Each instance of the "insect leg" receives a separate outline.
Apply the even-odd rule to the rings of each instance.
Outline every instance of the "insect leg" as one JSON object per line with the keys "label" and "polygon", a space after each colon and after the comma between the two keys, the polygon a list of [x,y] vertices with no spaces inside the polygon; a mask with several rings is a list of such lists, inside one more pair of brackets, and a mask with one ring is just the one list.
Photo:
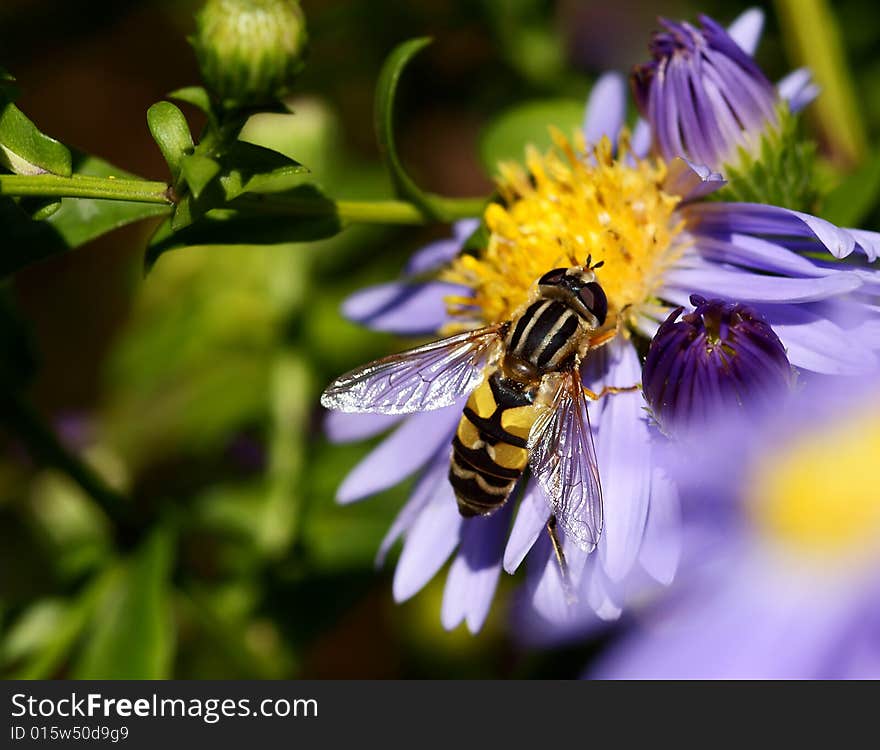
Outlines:
{"label": "insect leg", "polygon": [[558,564],[560,572],[564,594],[568,605],[573,606],[576,602],[576,597],[569,573],[568,567],[562,547],[556,532],[556,516],[551,516],[546,525],[552,548]]}
{"label": "insect leg", "polygon": [[609,386],[604,386],[600,392],[595,392],[583,385],[583,390],[585,395],[592,400],[598,400],[606,395],[610,395],[637,391],[641,388],[641,384],[633,384],[635,385],[625,387]]}

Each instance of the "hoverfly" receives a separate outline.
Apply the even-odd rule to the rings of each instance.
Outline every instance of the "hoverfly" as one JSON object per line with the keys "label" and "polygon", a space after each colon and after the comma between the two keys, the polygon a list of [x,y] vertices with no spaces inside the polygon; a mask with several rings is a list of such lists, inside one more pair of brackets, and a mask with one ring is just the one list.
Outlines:
{"label": "hoverfly", "polygon": [[469,394],[452,445],[449,476],[462,516],[490,515],[504,506],[528,465],[549,502],[551,514],[548,530],[563,573],[566,567],[554,529],[557,524],[587,553],[595,549],[603,527],[601,483],[586,402],[607,393],[636,388],[606,388],[599,395],[582,387],[580,364],[589,353],[615,337],[617,324],[608,322],[608,301],[594,271],[603,264],[590,265],[590,258],[584,266],[553,269],[536,281],[528,300],[510,320],[449,337],[368,363],[336,379],[322,394],[321,403],[327,408],[350,412],[401,414],[442,408]]}

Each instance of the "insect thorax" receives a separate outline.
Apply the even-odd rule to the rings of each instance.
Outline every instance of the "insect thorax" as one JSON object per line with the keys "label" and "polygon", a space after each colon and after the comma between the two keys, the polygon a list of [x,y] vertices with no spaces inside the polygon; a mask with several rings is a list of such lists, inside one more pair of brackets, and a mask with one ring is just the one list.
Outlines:
{"label": "insect thorax", "polygon": [[545,374],[569,369],[575,356],[583,356],[593,326],[579,313],[560,299],[550,299],[541,295],[529,305],[518,318],[513,320],[507,336],[502,368],[508,376],[524,382],[538,382]]}

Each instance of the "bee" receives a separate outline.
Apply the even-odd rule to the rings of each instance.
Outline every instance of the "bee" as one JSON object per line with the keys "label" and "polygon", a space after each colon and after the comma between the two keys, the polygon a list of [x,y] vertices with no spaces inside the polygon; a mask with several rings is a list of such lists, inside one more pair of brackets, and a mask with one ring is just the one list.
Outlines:
{"label": "bee", "polygon": [[555,530],[557,525],[586,553],[595,549],[603,528],[602,489],[586,401],[614,392],[634,389],[638,386],[590,391],[582,385],[580,369],[583,360],[617,334],[617,320],[609,320],[607,297],[595,274],[601,263],[592,265],[589,257],[585,265],[551,270],[535,282],[526,303],[508,320],[456,335],[374,361],[337,378],[320,397],[324,407],[343,411],[400,414],[443,408],[468,395],[452,444],[449,477],[462,517],[489,516],[505,505],[528,466],[547,498],[551,513],[548,529],[563,574],[566,568]]}

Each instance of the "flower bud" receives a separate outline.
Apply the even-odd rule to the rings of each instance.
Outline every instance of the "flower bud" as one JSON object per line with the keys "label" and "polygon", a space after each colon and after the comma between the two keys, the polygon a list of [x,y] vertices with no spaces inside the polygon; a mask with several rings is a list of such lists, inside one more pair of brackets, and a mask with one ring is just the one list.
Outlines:
{"label": "flower bud", "polygon": [[655,149],[667,160],[682,156],[716,170],[735,158],[739,148],[755,152],[766,130],[777,127],[779,98],[775,89],[751,56],[744,51],[718,23],[702,15],[700,29],[690,24],[661,19],[664,31],[655,33],[649,46],[653,60],[635,68],[632,77],[633,90],[639,108],[651,125]]}
{"label": "flower bud", "polygon": [[651,343],[643,370],[643,392],[659,425],[668,434],[703,425],[717,415],[721,409],[738,408],[750,409],[768,406],[792,384],[792,370],[781,341],[761,315],[747,305],[692,295],[690,300],[696,309],[682,316],[683,308],[676,308],[660,327]]}
{"label": "flower bud", "polygon": [[294,80],[303,67],[307,44],[305,16],[297,0],[208,0],[197,15],[197,30],[192,39],[203,77],[212,95],[227,107],[258,106],[272,104],[288,93]]}

